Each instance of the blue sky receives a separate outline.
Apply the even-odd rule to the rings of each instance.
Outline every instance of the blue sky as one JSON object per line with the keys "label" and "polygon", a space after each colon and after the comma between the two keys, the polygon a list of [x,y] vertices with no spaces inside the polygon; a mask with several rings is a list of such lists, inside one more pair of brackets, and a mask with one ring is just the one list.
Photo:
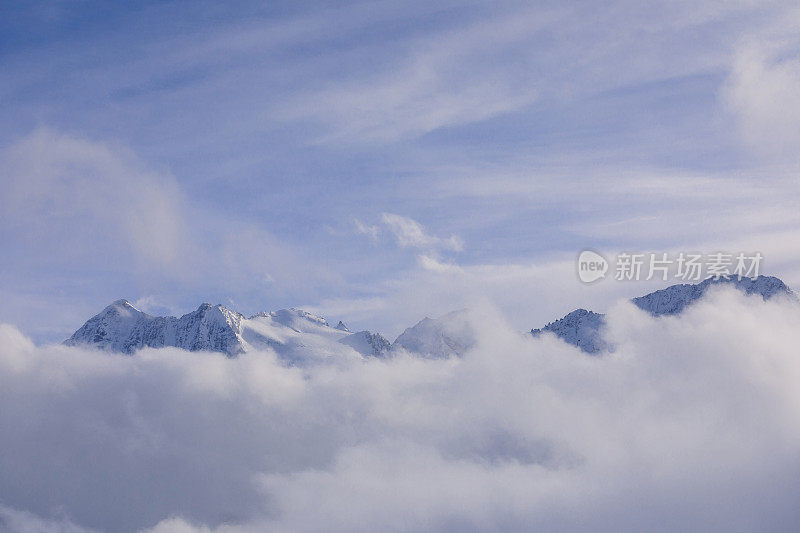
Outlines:
{"label": "blue sky", "polygon": [[0,249],[0,321],[15,323],[38,341],[59,341],[109,302],[124,296],[149,312],[181,314],[208,300],[248,313],[297,305],[392,336],[423,316],[471,305],[496,305],[520,328],[535,327],[578,306],[601,309],[616,298],[646,292],[645,284],[579,285],[571,265],[579,250],[762,250],[766,272],[800,285],[797,153],[800,143],[800,11],[789,2],[446,2],[280,3],[156,2],[131,5],[90,2],[4,2],[0,9]]}

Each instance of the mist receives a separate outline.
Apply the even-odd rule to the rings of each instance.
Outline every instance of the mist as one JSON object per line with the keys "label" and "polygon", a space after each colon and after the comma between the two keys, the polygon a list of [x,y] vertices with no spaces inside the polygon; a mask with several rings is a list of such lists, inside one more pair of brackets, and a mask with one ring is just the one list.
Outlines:
{"label": "mist", "polygon": [[537,340],[512,329],[498,312],[487,310],[470,314],[477,343],[462,359],[430,360],[403,354],[388,359],[335,357],[302,368],[285,366],[272,351],[251,352],[232,359],[216,353],[192,353],[174,349],[144,349],[131,356],[57,345],[36,346],[13,325],[0,325],[0,521],[0,529],[19,531],[422,531],[753,530],[795,531],[800,525],[796,494],[800,477],[800,369],[800,310],[795,302],[774,299],[767,302],[720,287],[679,316],[654,318],[625,301],[609,310],[607,335],[615,351],[591,357],[547,334]]}

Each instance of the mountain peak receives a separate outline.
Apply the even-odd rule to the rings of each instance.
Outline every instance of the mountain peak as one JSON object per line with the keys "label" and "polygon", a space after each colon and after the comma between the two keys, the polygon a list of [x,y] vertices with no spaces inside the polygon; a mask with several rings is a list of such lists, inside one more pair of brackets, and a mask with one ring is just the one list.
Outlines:
{"label": "mountain peak", "polygon": [[240,335],[241,315],[228,310],[221,305],[213,306],[207,303],[202,304],[198,309],[179,318],[171,317],[152,316],[138,310],[128,300],[120,299],[107,306],[103,311],[90,319],[69,338],[64,342],[68,345],[88,344],[104,349],[126,353],[131,353],[143,347],[155,347],[174,346],[191,350],[205,350],[220,351],[232,355],[243,351],[243,343]]}
{"label": "mountain peak", "polygon": [[[631,299],[633,304],[654,316],[676,315],[704,296],[711,286],[730,285],[748,295],[758,294],[765,300],[781,295],[796,298],[791,289],[779,278],[771,276],[759,276],[755,278],[732,277],[708,278],[697,284],[677,284]],[[582,309],[578,309],[538,329],[532,329],[531,334],[536,337],[547,331],[553,333],[566,342],[577,346],[588,353],[597,353],[609,347],[602,337],[602,328],[605,323],[605,315]]]}
{"label": "mountain peak", "polygon": [[364,330],[349,335],[337,341],[349,346],[364,356],[369,356],[380,357],[386,354],[389,350],[391,346],[388,340],[378,333],[374,334],[368,331]]}
{"label": "mountain peak", "polygon": [[600,335],[600,329],[604,322],[604,315],[580,308],[571,312],[562,318],[549,323],[542,328],[531,330],[531,334],[536,338],[545,332],[551,332],[568,343],[577,346],[588,353],[597,353],[606,347]]}
{"label": "mountain peak", "polygon": [[463,355],[475,342],[474,333],[469,323],[467,310],[463,309],[451,312],[437,319],[426,317],[413,326],[405,330],[395,341],[392,345],[393,350],[398,348],[430,358],[446,358]]}
{"label": "mountain peak", "polygon": [[233,356],[252,348],[269,347],[288,354],[291,350],[289,346],[302,345],[306,334],[338,340],[350,332],[331,328],[325,319],[297,308],[282,309],[277,311],[260,313],[249,318],[220,304],[202,303],[197,309],[178,318],[171,316],[152,316],[136,309],[127,300],[121,299],[114,302],[97,315],[89,320],[64,343],[71,345],[86,344],[113,351],[132,353],[141,348],[171,346],[193,351],[217,351]]}
{"label": "mountain peak", "polygon": [[732,277],[709,278],[697,284],[676,284],[640,297],[633,298],[632,302],[641,309],[646,311],[655,316],[678,314],[691,304],[704,296],[707,291],[713,286],[730,285],[748,295],[757,294],[766,300],[779,294],[793,295],[791,289],[779,278],[771,276],[759,276],[755,278],[741,277]]}
{"label": "mountain peak", "polygon": [[261,312],[250,318],[263,317],[268,318],[277,323],[301,331],[305,329],[309,326],[330,328],[330,326],[325,318],[313,314],[298,308],[292,307],[269,312]]}
{"label": "mountain peak", "polygon": [[112,311],[121,312],[142,312],[134,306],[126,299],[118,299],[113,302],[104,308],[104,312]]}
{"label": "mountain peak", "polygon": [[[278,356],[294,364],[309,354],[312,348],[327,347],[317,352],[329,355],[337,350],[328,343],[337,342],[350,346],[364,356],[383,356],[392,352],[405,351],[422,357],[445,358],[464,355],[476,342],[474,324],[468,310],[457,310],[434,319],[427,316],[407,329],[391,344],[380,335],[365,331],[351,333],[342,320],[332,328],[324,318],[298,308],[291,308],[259,313],[248,318],[219,304],[202,303],[197,309],[178,318],[170,316],[152,316],[137,309],[127,299],[118,299],[90,319],[65,342],[69,345],[86,344],[113,351],[131,353],[145,347],[175,347],[193,351],[217,351],[232,356],[248,350],[267,348],[275,350]],[[783,294],[796,298],[791,290],[778,277],[760,276],[756,278],[732,278],[708,279],[696,284],[676,284],[631,300],[636,306],[654,316],[678,314],[704,296],[711,286],[728,285],[749,295],[758,295],[766,300]],[[597,353],[612,349],[602,337],[605,315],[581,308],[530,332],[534,337],[549,332],[589,353]]]}

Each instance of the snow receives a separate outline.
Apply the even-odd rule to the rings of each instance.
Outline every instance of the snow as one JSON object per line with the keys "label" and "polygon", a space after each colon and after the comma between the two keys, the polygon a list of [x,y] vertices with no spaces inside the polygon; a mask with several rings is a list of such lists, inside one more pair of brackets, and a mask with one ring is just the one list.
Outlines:
{"label": "snow", "polygon": [[545,332],[551,332],[568,343],[577,346],[588,353],[597,353],[607,348],[606,344],[599,333],[604,323],[604,318],[602,314],[597,313],[583,309],[578,309],[568,314],[564,317],[548,324],[542,328],[531,330],[531,334],[536,338]]}
{"label": "snow", "polygon": [[430,358],[445,358],[462,355],[475,344],[474,333],[469,325],[468,314],[466,310],[452,312],[438,319],[425,318],[413,326],[405,330],[395,341],[392,345],[392,350],[402,349],[415,354]]}
{"label": "snow", "polygon": [[[779,278],[767,276],[759,276],[755,278],[709,278],[697,284],[678,284],[630,300],[639,308],[655,316],[679,314],[690,305],[703,297],[711,286],[729,285],[749,295],[757,294],[766,300],[780,295],[795,299],[795,295]],[[531,334],[536,337],[546,332],[552,333],[566,342],[577,346],[587,353],[594,354],[613,348],[603,340],[604,315],[583,309],[579,309],[541,328],[531,330]]]}
{"label": "snow", "polygon": [[374,334],[368,331],[364,330],[349,335],[339,340],[339,342],[351,347],[359,353],[365,356],[373,356],[380,357],[386,355],[390,349],[391,345],[388,340],[378,333]]}
{"label": "snow", "polygon": [[126,300],[118,300],[90,319],[65,342],[69,345],[88,344],[105,350],[130,354],[141,348],[170,346],[192,351],[217,351],[232,356],[248,351],[269,348],[273,349],[290,362],[294,363],[306,357],[329,355],[342,348],[337,344],[331,349],[331,343],[347,336],[349,332],[331,327],[325,319],[302,310],[293,308],[261,313],[248,318],[221,305],[202,304],[197,309],[178,318],[152,316],[138,310]]}
{"label": "snow", "polygon": [[632,300],[635,305],[644,310],[649,312],[655,316],[666,315],[673,315],[681,312],[684,308],[702,297],[712,285],[723,285],[730,284],[739,290],[743,291],[747,294],[759,294],[766,300],[778,294],[792,295],[791,290],[777,277],[760,276],[756,278],[720,278],[716,280],[709,278],[698,284],[684,284],[674,285],[669,287]]}
{"label": "snow", "polygon": [[[406,330],[392,343],[379,334],[366,331],[351,333],[341,320],[334,328],[324,318],[296,308],[259,313],[248,318],[221,305],[202,304],[194,311],[178,318],[153,316],[136,309],[129,301],[122,299],[114,302],[90,319],[65,342],[69,345],[86,344],[105,350],[130,354],[141,348],[170,346],[192,351],[214,351],[233,356],[253,350],[272,349],[288,364],[298,364],[330,357],[386,357],[406,352],[425,358],[446,358],[463,356],[475,343],[475,334],[467,310],[455,311],[436,319],[425,318]],[[676,285],[633,299],[634,304],[655,316],[677,314],[704,296],[711,286],[728,284],[748,294],[757,294],[766,299],[779,295],[795,298],[794,294],[779,278],[760,276],[754,279],[709,279],[697,284]],[[535,337],[550,333],[590,354],[597,354],[613,349],[603,338],[604,315],[583,309],[578,309],[530,333]]]}

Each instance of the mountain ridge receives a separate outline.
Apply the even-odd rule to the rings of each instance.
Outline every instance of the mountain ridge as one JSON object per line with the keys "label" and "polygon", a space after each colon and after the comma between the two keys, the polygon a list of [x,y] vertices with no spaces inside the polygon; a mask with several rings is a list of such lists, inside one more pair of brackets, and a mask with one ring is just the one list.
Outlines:
{"label": "mountain ridge", "polygon": [[[790,288],[779,278],[772,276],[759,276],[755,278],[742,278],[732,277],[708,278],[697,284],[676,284],[629,300],[635,305],[653,316],[676,315],[703,297],[711,287],[729,284],[748,295],[757,294],[766,300],[781,294],[796,298]],[[602,337],[602,329],[605,324],[605,315],[582,309],[578,309],[540,328],[531,329],[531,333],[535,338],[549,331],[564,341],[578,347],[585,352],[595,354],[611,348]]]}
{"label": "mountain ridge", "polygon": [[[318,355],[324,357],[336,351],[335,345],[348,347],[364,357],[386,357],[403,351],[427,358],[460,357],[475,344],[474,332],[469,324],[468,310],[454,311],[435,319],[426,317],[403,331],[391,344],[383,335],[365,330],[352,333],[341,320],[333,327],[324,318],[297,308],[291,308],[260,312],[247,317],[220,304],[203,303],[195,310],[179,317],[150,315],[138,309],[126,299],[120,299],[111,303],[77,330],[64,344],[72,346],[89,345],[109,351],[130,354],[141,348],[175,347],[191,351],[216,351],[234,357],[247,351],[270,348],[289,363],[302,363],[305,358]],[[710,278],[697,284],[677,284],[631,299],[636,306],[654,316],[675,315],[703,297],[712,285],[730,284],[747,294],[757,294],[766,300],[780,294],[795,295],[780,279],[768,276],[753,278]],[[602,337],[605,315],[584,309],[577,309],[564,316],[530,332],[535,338],[549,332],[591,355],[613,349]]]}

